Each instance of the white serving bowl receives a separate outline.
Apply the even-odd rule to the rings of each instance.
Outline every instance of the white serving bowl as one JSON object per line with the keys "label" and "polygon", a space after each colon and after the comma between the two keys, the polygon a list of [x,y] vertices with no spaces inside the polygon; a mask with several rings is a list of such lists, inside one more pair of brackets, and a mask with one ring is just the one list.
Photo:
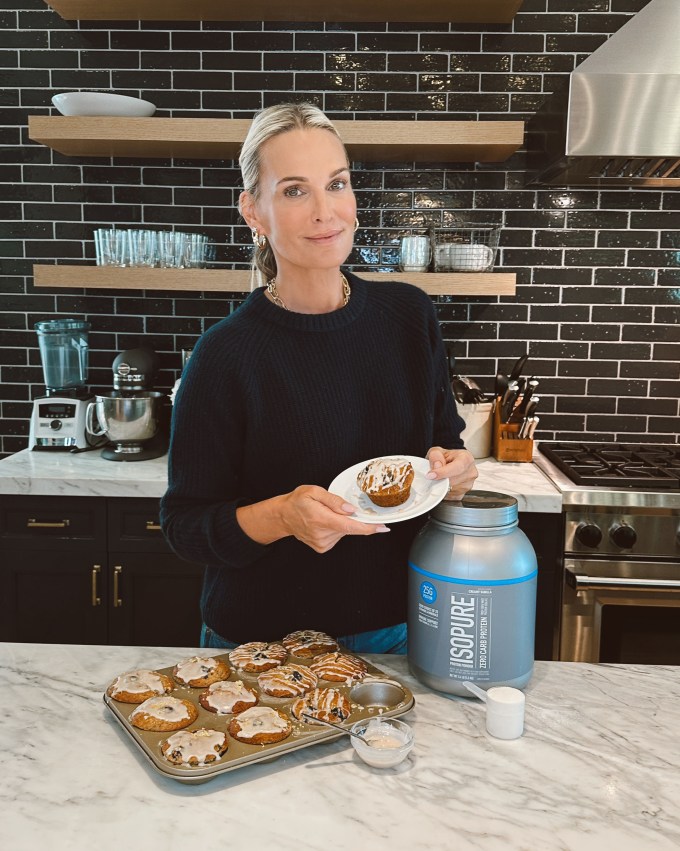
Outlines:
{"label": "white serving bowl", "polygon": [[143,99],[110,93],[98,92],[68,92],[52,96],[52,103],[63,116],[113,116],[146,117],[153,115],[156,109],[154,104]]}
{"label": "white serving bowl", "polygon": [[367,739],[366,743],[355,737],[351,737],[352,744],[359,757],[370,766],[378,768],[389,768],[397,766],[406,759],[414,744],[414,737],[412,729],[406,723],[397,719],[376,717],[369,720],[358,721],[351,727],[351,731],[359,736]]}

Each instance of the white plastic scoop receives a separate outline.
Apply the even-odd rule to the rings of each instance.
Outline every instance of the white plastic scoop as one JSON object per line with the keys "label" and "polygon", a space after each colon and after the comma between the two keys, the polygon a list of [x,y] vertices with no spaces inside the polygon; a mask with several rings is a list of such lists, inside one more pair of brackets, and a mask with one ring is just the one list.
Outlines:
{"label": "white plastic scoop", "polygon": [[493,687],[486,691],[469,681],[464,681],[462,685],[486,704],[486,729],[488,733],[496,738],[509,740],[518,738],[523,734],[524,724],[525,696],[521,690],[503,686]]}

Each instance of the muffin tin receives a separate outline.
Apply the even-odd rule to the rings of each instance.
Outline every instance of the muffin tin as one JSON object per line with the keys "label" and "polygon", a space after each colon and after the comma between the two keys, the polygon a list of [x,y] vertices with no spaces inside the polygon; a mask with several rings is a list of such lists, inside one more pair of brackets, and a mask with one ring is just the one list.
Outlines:
{"label": "muffin tin", "polygon": [[[133,726],[128,718],[138,704],[128,704],[116,701],[105,693],[103,699],[114,718],[155,769],[165,776],[186,784],[203,783],[220,774],[320,743],[334,740],[343,736],[330,728],[297,720],[290,711],[294,698],[275,698],[262,693],[257,686],[257,675],[238,671],[230,665],[228,653],[215,654],[206,649],[199,654],[226,661],[231,670],[228,680],[240,680],[257,692],[260,706],[269,706],[282,711],[291,720],[293,727],[292,734],[281,742],[263,745],[246,744],[231,737],[227,731],[233,715],[218,715],[203,708],[197,700],[204,688],[194,688],[177,684],[171,695],[191,701],[199,709],[196,721],[183,729],[191,731],[205,727],[227,733],[229,748],[222,758],[211,764],[202,766],[174,765],[165,759],[161,752],[161,744],[173,733],[144,731]],[[318,687],[336,688],[348,696],[351,704],[351,715],[341,726],[349,728],[356,722],[374,717],[396,717],[410,711],[415,701],[412,692],[404,685],[364,659],[369,670],[363,681],[350,685],[319,679]],[[314,660],[290,655],[286,663],[309,665]],[[153,669],[171,677],[174,666]],[[360,655],[340,648],[341,652],[361,659]]]}

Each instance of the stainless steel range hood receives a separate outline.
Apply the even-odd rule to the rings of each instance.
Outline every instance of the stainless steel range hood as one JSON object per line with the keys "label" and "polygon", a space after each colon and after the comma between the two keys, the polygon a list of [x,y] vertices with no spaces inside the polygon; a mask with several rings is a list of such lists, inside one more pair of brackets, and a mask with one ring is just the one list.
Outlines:
{"label": "stainless steel range hood", "polygon": [[527,134],[529,184],[568,186],[680,187],[680,0],[651,0],[648,4],[605,43],[571,73],[568,88],[554,94],[528,123]]}

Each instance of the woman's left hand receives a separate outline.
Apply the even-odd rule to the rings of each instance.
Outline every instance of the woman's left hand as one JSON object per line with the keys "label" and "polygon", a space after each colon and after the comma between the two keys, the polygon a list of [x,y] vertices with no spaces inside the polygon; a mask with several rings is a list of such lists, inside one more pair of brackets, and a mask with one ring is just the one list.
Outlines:
{"label": "woman's left hand", "polygon": [[449,479],[449,491],[444,499],[451,500],[457,500],[463,497],[473,486],[478,474],[472,454],[467,449],[446,449],[435,446],[430,449],[426,456],[430,463],[430,471],[425,475],[430,479]]}

